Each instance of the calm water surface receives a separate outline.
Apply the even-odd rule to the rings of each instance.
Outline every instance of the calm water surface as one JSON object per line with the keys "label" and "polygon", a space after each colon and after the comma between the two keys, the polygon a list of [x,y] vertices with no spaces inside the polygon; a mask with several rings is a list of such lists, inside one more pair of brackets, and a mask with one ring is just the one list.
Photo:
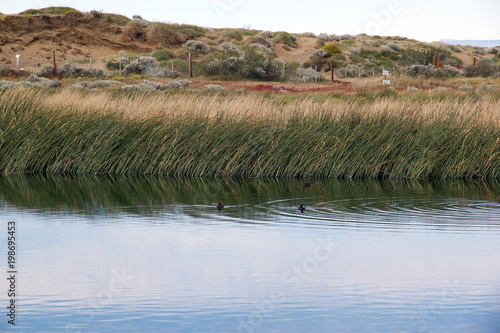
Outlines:
{"label": "calm water surface", "polygon": [[[40,177],[7,175],[0,177],[1,245],[3,259],[6,252],[7,221],[15,221],[17,228],[17,298],[16,327],[7,324],[7,280],[3,283],[0,331],[37,332],[410,332],[500,332],[500,184],[480,182],[439,182],[313,181],[310,188],[303,189],[299,180],[270,180],[238,181],[141,177]],[[220,201],[227,207],[220,212],[214,207]],[[302,203],[307,207],[303,215],[296,207]]]}

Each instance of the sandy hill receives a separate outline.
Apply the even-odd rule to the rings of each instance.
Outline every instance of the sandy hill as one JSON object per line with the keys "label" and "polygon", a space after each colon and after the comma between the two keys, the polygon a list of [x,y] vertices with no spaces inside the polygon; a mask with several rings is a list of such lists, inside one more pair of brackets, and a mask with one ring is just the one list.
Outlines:
{"label": "sandy hill", "polygon": [[60,16],[1,16],[0,21],[0,62],[7,65],[15,63],[15,54],[22,54],[22,65],[27,66],[34,66],[37,58],[40,64],[49,62],[55,50],[58,61],[67,61],[92,56],[98,58],[109,55],[116,54],[120,49],[129,52],[149,52],[161,46],[158,42],[149,40],[130,34],[126,26],[125,27],[96,20],[91,16],[74,17]]}
{"label": "sandy hill", "polygon": [[[16,54],[21,54],[21,66],[30,71],[36,65],[50,64],[54,50],[58,62],[67,62],[89,58],[100,60],[106,57],[116,56],[119,51],[137,54],[147,54],[157,49],[168,48],[171,58],[186,58],[187,53],[183,45],[187,40],[194,39],[204,42],[214,49],[223,42],[230,42],[239,47],[253,45],[255,37],[261,31],[238,29],[207,29],[189,25],[182,25],[155,23],[148,22],[138,17],[131,19],[123,16],[96,12],[82,13],[70,8],[50,7],[57,11],[32,10],[16,15],[0,15],[0,66],[15,68]],[[396,50],[387,55],[382,55],[381,48],[393,42],[405,49],[421,48],[424,43],[399,37],[359,36],[351,37],[347,40],[336,41],[342,51],[339,58],[343,65],[352,64],[362,64],[368,60],[378,62],[380,66],[393,66],[400,60]],[[318,37],[308,34],[294,35],[295,41],[292,45],[275,37],[268,38],[273,42],[272,50],[278,57],[289,63],[294,62],[302,64],[310,60],[316,50],[321,46],[318,42]],[[474,56],[478,56],[477,48],[457,46],[450,55],[463,66],[472,64]],[[199,54],[194,59],[198,61],[203,60],[203,55]],[[379,40],[381,45],[376,46],[375,39]],[[105,66],[101,60],[96,66]]]}

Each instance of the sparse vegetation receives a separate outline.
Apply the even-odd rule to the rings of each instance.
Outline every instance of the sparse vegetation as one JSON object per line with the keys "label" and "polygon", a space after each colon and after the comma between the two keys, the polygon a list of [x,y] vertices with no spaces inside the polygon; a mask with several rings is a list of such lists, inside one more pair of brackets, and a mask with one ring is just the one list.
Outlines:
{"label": "sparse vegetation", "polygon": [[[385,37],[360,34],[356,36],[321,33],[316,38],[314,33],[292,34],[281,31],[277,32],[246,29],[219,29],[203,28],[192,25],[149,22],[137,14],[130,19],[124,16],[95,10],[83,13],[69,7],[48,7],[48,8],[25,10],[21,15],[41,16],[30,20],[43,20],[44,25],[54,23],[67,17],[69,25],[90,24],[112,31],[114,35],[105,37],[101,43],[111,41],[116,34],[121,41],[135,46],[133,52],[145,51],[123,58],[122,69],[142,57],[149,56],[155,58],[158,64],[157,69],[146,72],[137,67],[129,73],[146,79],[150,74],[169,77],[177,75],[187,76],[187,52],[193,52],[193,75],[225,79],[286,80],[293,78],[297,80],[296,71],[298,67],[313,68],[324,74],[332,65],[349,78],[354,65],[367,72],[372,70],[379,71],[383,68],[395,68],[394,72],[410,77],[445,79],[467,77],[500,78],[500,54],[497,47],[486,48],[444,44],[439,42],[425,43],[401,37]],[[117,56],[109,56],[105,73],[99,69],[89,70],[58,62],[57,75],[61,77],[78,78],[119,74],[119,62]],[[56,38],[62,33],[63,47],[83,58],[75,59],[76,63],[88,63],[89,46],[97,42],[88,34],[80,32],[70,35],[65,31],[58,34]],[[4,68],[0,75],[12,75],[12,52],[21,52],[26,45],[7,43],[1,50]],[[51,68],[45,65],[40,73],[44,76],[52,76]],[[292,64],[300,53],[301,65]],[[473,57],[477,57],[477,66],[471,66]],[[436,68],[438,56],[440,60],[440,68]],[[303,56],[304,52],[310,52],[309,58]],[[176,72],[170,70],[173,61]],[[27,65],[23,64],[27,68],[34,68],[33,64]],[[44,54],[45,59],[50,59],[50,54]],[[427,67],[434,62],[435,68]],[[52,15],[60,16],[56,21]],[[223,45],[232,45],[224,49]]]}

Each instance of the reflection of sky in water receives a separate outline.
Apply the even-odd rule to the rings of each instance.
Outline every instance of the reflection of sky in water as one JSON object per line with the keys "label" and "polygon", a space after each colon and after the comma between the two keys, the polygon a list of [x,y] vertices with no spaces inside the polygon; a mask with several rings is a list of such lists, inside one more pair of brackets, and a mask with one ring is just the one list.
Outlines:
{"label": "reflection of sky in water", "polygon": [[[121,209],[105,207],[100,214],[86,215],[84,211],[37,207],[21,208],[12,204],[5,192],[0,207],[4,220],[16,220],[18,227],[19,296],[18,329],[42,331],[123,331],[214,332],[306,332],[338,332],[369,331],[382,332],[447,331],[461,332],[478,331],[494,332],[500,325],[500,228],[494,214],[500,213],[499,207],[481,198],[438,198],[431,200],[428,196],[377,198],[371,192],[370,200],[325,195],[315,203],[314,195],[298,193],[309,209],[303,216],[296,208],[294,193],[260,203],[257,199],[231,203],[219,214],[211,204],[189,201],[139,208]],[[137,214],[142,208],[155,213]],[[404,228],[396,224],[407,223]]]}

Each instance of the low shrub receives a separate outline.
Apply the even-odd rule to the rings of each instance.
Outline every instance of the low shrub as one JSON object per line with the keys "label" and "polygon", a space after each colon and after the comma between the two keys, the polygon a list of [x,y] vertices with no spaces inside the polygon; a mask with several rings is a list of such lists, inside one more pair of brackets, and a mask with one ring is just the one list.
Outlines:
{"label": "low shrub", "polygon": [[381,53],[384,55],[386,55],[390,53],[391,52],[391,48],[388,46],[385,45],[381,47]]}
{"label": "low shrub", "polygon": [[389,42],[387,45],[389,48],[393,50],[398,52],[402,50],[402,47],[398,44],[393,42]]}
{"label": "low shrub", "polygon": [[41,77],[36,76],[38,75],[31,74],[26,81],[27,82],[31,84],[32,86],[39,87],[50,88],[61,87],[61,85],[62,85],[60,81],[56,81]]}
{"label": "low shrub", "polygon": [[174,90],[188,87],[190,84],[190,80],[180,80],[172,81],[166,84],[160,82],[154,81],[144,80],[144,82],[138,84],[126,85],[122,86],[121,89],[123,91],[138,91],[142,92],[155,91],[159,91],[168,89],[172,89]]}
{"label": "low shrub", "polygon": [[267,52],[273,52],[273,50],[267,47],[262,44],[257,43],[254,43],[250,45],[262,51]]}
{"label": "low shrub", "polygon": [[101,19],[103,16],[103,12],[101,11],[95,10],[91,10],[90,13],[90,15],[96,19]]}
{"label": "low shrub", "polygon": [[361,53],[361,49],[356,47],[349,47],[349,51],[353,53],[354,54],[359,55]]}
{"label": "low shrub", "polygon": [[311,37],[313,38],[317,36],[313,33],[311,32],[310,32],[305,32],[301,34],[301,37]]}
{"label": "low shrub", "polygon": [[320,33],[318,36],[318,38],[326,42],[327,41],[335,41],[340,42],[342,39],[341,35],[333,34]]}
{"label": "low shrub", "polygon": [[314,54],[315,55],[320,57],[323,58],[327,57],[329,54],[326,50],[322,49],[319,49],[315,51]]}
{"label": "low shrub", "polygon": [[337,69],[336,73],[339,78],[342,78],[351,77],[351,78],[360,76],[363,77],[367,77],[368,75],[367,71],[363,68],[350,64],[346,66],[341,68]]}
{"label": "low shrub", "polygon": [[223,31],[221,35],[226,38],[230,40],[233,40],[240,41],[243,39],[243,35],[242,34],[239,30],[231,29],[227,29]]}
{"label": "low shrub", "polygon": [[255,38],[257,42],[258,43],[263,45],[269,49],[272,49],[273,47],[273,43],[267,39],[262,37],[258,35],[256,35]]}
{"label": "low shrub", "polygon": [[278,32],[275,34],[274,41],[277,43],[281,43],[287,45],[291,47],[296,47],[297,45],[297,41],[296,37],[293,36],[288,33],[284,32]]}
{"label": "low shrub", "polygon": [[[69,77],[81,77],[85,76],[90,77],[88,76],[99,77],[106,75],[103,70],[98,68],[94,68],[88,69],[77,67],[71,64],[64,64],[64,65],[56,67],[56,75],[60,76]],[[42,65],[40,72],[42,76],[53,76],[53,66],[48,64],[43,66]]]}
{"label": "low shrub", "polygon": [[442,70],[446,72],[448,75],[453,77],[458,76],[463,76],[465,75],[465,71],[449,65],[444,65]]}
{"label": "low shrub", "polygon": [[74,11],[75,11],[75,9],[70,7],[46,7],[48,8],[36,9],[29,9],[22,12],[18,15],[64,15],[69,12]]}
{"label": "low shrub", "polygon": [[456,45],[448,45],[447,43],[447,45],[450,49],[452,51],[457,53],[461,53],[462,52],[460,48]]}
{"label": "low shrub", "polygon": [[225,89],[220,85],[214,84],[213,84],[208,84],[204,86],[204,89],[208,91],[220,91]]}
{"label": "low shrub", "polygon": [[428,77],[429,77],[433,76],[436,70],[435,66],[430,65],[424,66],[426,65],[414,65],[406,67],[402,68],[403,73],[408,74],[406,75],[413,76],[424,75]]}
{"label": "low shrub", "polygon": [[476,66],[469,66],[465,68],[465,76],[470,77],[478,76],[485,77],[492,77],[496,76],[499,71],[498,65],[491,59],[489,58],[483,58],[478,61]]}
{"label": "low shrub", "polygon": [[210,47],[206,44],[200,41],[193,40],[189,40],[184,45],[188,50],[196,52],[209,53],[210,51]]}
{"label": "low shrub", "polygon": [[481,85],[476,89],[479,91],[487,91],[491,90],[496,86],[492,85]]}
{"label": "low shrub", "polygon": [[267,31],[262,31],[258,34],[264,38],[272,38],[274,37],[274,33],[272,31],[266,30]]}
{"label": "low shrub", "polygon": [[433,89],[432,88],[432,92],[444,92],[449,91],[452,89],[448,87],[437,87]]}
{"label": "low shrub", "polygon": [[324,77],[318,72],[312,68],[298,68],[297,73],[297,77],[293,78],[293,81],[302,82],[312,82],[317,81],[317,82],[325,80],[324,79]]}
{"label": "low shrub", "polygon": [[83,13],[77,10],[68,10],[64,15],[65,17],[76,18],[83,17],[84,15]]}
{"label": "low shrub", "polygon": [[328,54],[329,57],[332,56],[337,53],[341,53],[341,49],[340,48],[337,44],[333,43],[329,43],[329,44],[324,45],[321,49],[325,50]]}
{"label": "low shrub", "polygon": [[218,56],[208,60],[203,66],[203,70],[207,76],[223,76],[241,78],[250,78],[270,80],[277,80],[282,78],[283,74],[282,67],[287,64],[281,59],[274,59],[270,56],[255,49],[250,49],[245,52],[240,53],[230,44],[225,44],[226,46],[222,50],[223,52]]}
{"label": "low shrub", "polygon": [[174,78],[179,76],[178,72],[174,70],[174,71],[164,68],[159,67],[157,60],[153,57],[140,57],[136,60],[131,62],[130,64],[126,65],[124,69],[127,74],[139,74],[156,77],[167,77]]}
{"label": "low shrub", "polygon": [[113,86],[121,85],[123,84],[119,82],[114,80],[97,80],[87,84],[86,88],[90,89],[103,88]]}
{"label": "low shrub", "polygon": [[[125,26],[129,24],[131,21],[129,18],[123,15],[106,13],[105,15],[104,13],[102,18],[106,23],[113,24],[121,26]],[[146,26],[150,23],[148,21],[142,20],[143,21],[139,22],[143,27],[148,27]]]}
{"label": "low shrub", "polygon": [[165,61],[170,59],[173,57],[173,53],[169,50],[165,48],[161,49],[159,49],[152,51],[150,55],[155,58],[159,61]]}
{"label": "low shrub", "polygon": [[458,90],[461,91],[472,91],[474,88],[472,86],[466,85],[462,85],[458,87]]}
{"label": "low shrub", "polygon": [[317,50],[318,49],[324,46],[325,44],[325,42],[321,39],[317,39],[315,42],[314,46]]}

